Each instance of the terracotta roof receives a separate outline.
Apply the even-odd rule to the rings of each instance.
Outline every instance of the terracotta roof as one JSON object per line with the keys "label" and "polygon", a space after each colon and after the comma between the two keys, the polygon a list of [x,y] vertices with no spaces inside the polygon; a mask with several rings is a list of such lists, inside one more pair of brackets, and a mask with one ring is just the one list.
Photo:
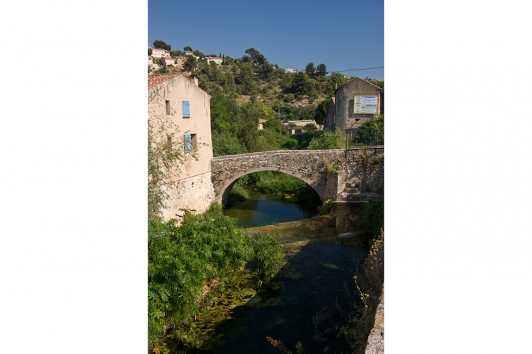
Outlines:
{"label": "terracotta roof", "polygon": [[170,80],[180,75],[180,73],[173,73],[171,74],[158,74],[150,75],[148,78],[148,88],[154,87],[155,86],[159,84]]}

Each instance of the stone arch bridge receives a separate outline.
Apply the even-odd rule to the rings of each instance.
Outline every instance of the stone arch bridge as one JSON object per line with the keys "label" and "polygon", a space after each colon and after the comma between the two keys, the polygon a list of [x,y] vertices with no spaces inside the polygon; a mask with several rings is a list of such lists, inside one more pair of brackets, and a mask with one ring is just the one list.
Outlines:
{"label": "stone arch bridge", "polygon": [[315,190],[323,202],[330,200],[350,202],[382,199],[383,193],[384,161],[384,150],[381,146],[377,148],[364,148],[349,150],[283,150],[223,156],[213,158],[211,164],[211,175],[215,193],[215,201],[226,205],[231,189],[240,177],[253,172],[269,170],[285,173],[301,179]]}

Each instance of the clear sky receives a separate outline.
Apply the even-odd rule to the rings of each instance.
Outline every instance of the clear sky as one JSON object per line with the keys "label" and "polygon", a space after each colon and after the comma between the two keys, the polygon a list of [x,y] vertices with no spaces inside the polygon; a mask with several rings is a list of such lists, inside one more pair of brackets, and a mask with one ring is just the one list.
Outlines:
{"label": "clear sky", "polygon": [[235,58],[242,57],[247,49],[253,47],[263,54],[269,62],[284,68],[304,69],[310,61],[316,66],[321,63],[325,63],[329,72],[380,67],[380,69],[344,71],[348,75],[384,79],[384,1],[338,0],[328,1],[310,0],[278,1],[251,1],[233,0],[219,1],[207,0],[199,2],[186,1],[148,0],[148,46],[156,39],[163,40],[174,49],[182,50],[187,45],[206,54],[222,54]]}

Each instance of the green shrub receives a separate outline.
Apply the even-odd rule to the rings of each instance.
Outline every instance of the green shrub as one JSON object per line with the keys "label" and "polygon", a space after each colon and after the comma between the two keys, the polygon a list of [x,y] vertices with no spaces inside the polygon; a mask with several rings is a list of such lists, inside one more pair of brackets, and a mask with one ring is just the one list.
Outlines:
{"label": "green shrub", "polygon": [[268,234],[256,233],[251,236],[250,241],[253,251],[253,255],[249,263],[251,269],[258,272],[261,281],[265,283],[269,282],[277,273],[284,263],[284,253],[282,245],[277,238]]}
{"label": "green shrub", "polygon": [[149,348],[154,348],[164,328],[177,327],[188,322],[200,309],[204,296],[203,289],[206,283],[213,279],[222,279],[245,265],[247,260],[253,255],[249,239],[235,221],[222,215],[220,207],[213,206],[205,215],[189,215],[179,228],[174,220],[166,222],[150,221],[148,229],[148,332]]}
{"label": "green shrub", "polygon": [[331,200],[319,207],[318,208],[318,215],[324,215],[329,214],[334,204],[334,201]]}
{"label": "green shrub", "polygon": [[308,145],[308,149],[312,150],[321,149],[338,149],[345,148],[345,135],[340,131],[338,130],[334,133],[325,131],[321,136],[313,138]]}

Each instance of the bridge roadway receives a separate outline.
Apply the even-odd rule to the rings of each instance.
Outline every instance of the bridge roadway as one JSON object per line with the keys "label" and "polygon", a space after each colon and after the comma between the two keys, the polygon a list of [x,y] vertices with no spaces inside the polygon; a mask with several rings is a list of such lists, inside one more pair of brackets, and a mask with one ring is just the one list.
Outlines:
{"label": "bridge roadway", "polygon": [[367,200],[378,190],[383,178],[384,152],[382,147],[377,147],[370,149],[356,149],[347,151],[342,149],[330,150],[282,150],[223,156],[213,158],[211,164],[211,176],[217,202],[226,204],[231,188],[239,178],[253,172],[269,170],[285,173],[299,178],[311,186],[317,193],[323,202],[331,199],[341,201]]}

